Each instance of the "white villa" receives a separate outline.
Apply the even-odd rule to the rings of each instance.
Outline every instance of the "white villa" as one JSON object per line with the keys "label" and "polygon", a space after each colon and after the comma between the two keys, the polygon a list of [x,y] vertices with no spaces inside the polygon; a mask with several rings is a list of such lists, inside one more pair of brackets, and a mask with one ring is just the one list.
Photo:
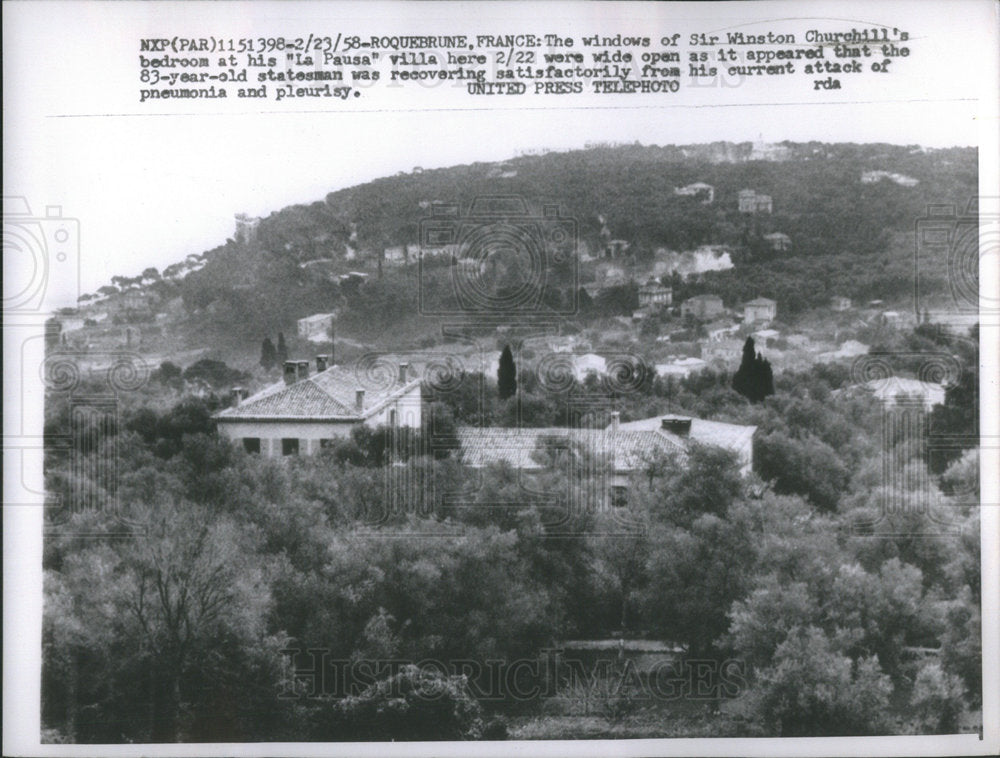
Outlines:
{"label": "white villa", "polygon": [[327,356],[316,356],[316,374],[309,376],[310,361],[285,361],[284,380],[246,398],[243,388],[233,388],[235,405],[214,415],[220,434],[241,443],[246,451],[271,457],[315,453],[338,439],[347,438],[358,425],[420,428],[421,424],[421,392],[419,379],[409,379],[408,364],[399,364],[396,382],[371,381],[362,368],[327,366]]}
{"label": "white villa", "polygon": [[749,301],[744,304],[744,323],[749,324],[761,322],[770,322],[776,318],[777,305],[776,301],[766,298],[761,297],[753,300]]}
{"label": "white villa", "polygon": [[299,336],[311,341],[329,341],[331,337],[331,331],[337,314],[332,313],[319,313],[297,320],[297,332]]}
{"label": "white villa", "polygon": [[691,357],[680,358],[666,363],[660,363],[655,365],[657,376],[666,377],[672,376],[676,378],[684,378],[707,367],[707,362],[701,358]]}
{"label": "white villa", "polygon": [[865,393],[870,394],[887,407],[892,407],[911,404],[919,405],[929,412],[934,406],[945,402],[946,388],[942,383],[924,381],[917,379],[895,376],[885,378],[875,379],[834,391],[832,395]]}

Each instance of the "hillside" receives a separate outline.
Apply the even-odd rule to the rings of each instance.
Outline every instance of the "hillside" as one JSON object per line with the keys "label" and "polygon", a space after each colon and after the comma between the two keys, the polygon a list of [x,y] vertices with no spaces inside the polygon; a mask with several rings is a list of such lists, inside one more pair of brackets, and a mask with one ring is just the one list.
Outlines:
{"label": "hillside", "polygon": [[[157,291],[160,301],[184,303],[167,318],[180,348],[214,347],[230,353],[255,353],[263,336],[295,331],[295,320],[312,313],[339,310],[338,337],[399,345],[436,332],[438,319],[412,319],[419,309],[434,310],[451,287],[448,257],[426,260],[421,281],[414,260],[421,245],[420,228],[435,202],[460,204],[460,218],[467,218],[474,198],[514,195],[525,199],[529,218],[540,218],[545,204],[558,204],[560,217],[575,222],[576,257],[548,267],[540,307],[559,313],[572,312],[578,286],[594,281],[597,261],[612,239],[625,242],[624,262],[638,272],[661,250],[689,251],[705,244],[730,246],[734,267],[675,284],[675,298],[707,291],[721,295],[728,306],[759,295],[777,299],[780,311],[789,317],[824,303],[832,294],[902,303],[912,290],[914,226],[928,204],[948,203],[964,209],[977,190],[977,152],[970,148],[926,150],[914,146],[782,143],[763,150],[748,143],[695,146],[612,146],[569,152],[519,156],[501,164],[477,164],[399,174],[334,192],[311,204],[290,206],[263,218],[246,238],[228,242],[142,283]],[[739,192],[749,189],[771,197],[772,212],[741,213]],[[515,261],[505,261],[494,285],[498,292],[519,286],[526,276]],[[678,194],[675,190],[696,183],[711,185],[714,196]],[[767,235],[787,234],[787,249],[776,249]],[[946,261],[936,275],[942,294],[946,292]],[[351,270],[368,276],[345,278]]]}

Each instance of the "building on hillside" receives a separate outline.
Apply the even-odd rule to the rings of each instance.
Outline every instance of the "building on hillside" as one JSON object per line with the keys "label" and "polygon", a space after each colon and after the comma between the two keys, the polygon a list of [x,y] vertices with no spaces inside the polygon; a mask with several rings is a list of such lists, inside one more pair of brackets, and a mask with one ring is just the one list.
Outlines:
{"label": "building on hillside", "polygon": [[664,286],[651,277],[646,283],[639,287],[638,294],[639,304],[641,308],[656,308],[668,306],[672,303],[672,290]]}
{"label": "building on hillside", "polygon": [[821,353],[817,355],[818,360],[826,361],[850,358],[855,358],[861,355],[867,354],[870,350],[870,346],[855,340],[847,340],[835,350]]}
{"label": "building on hillside", "polygon": [[574,356],[572,360],[573,364],[573,373],[578,382],[582,382],[590,372],[599,375],[604,375],[607,371],[607,360],[601,356],[594,353],[587,353]]}
{"label": "building on hillside", "polygon": [[749,301],[744,304],[744,324],[749,324],[763,322],[768,322],[774,320],[776,316],[777,304],[774,300],[762,297]]}
{"label": "building on hillside", "polygon": [[316,356],[316,375],[310,376],[310,361],[285,361],[283,380],[249,397],[239,388],[234,388],[234,405],[214,415],[220,434],[240,443],[247,452],[273,457],[303,454],[313,454],[339,440],[349,437],[354,428],[362,425],[372,427],[379,426],[421,428],[421,381],[410,378],[407,364],[399,364],[395,382],[370,381],[363,367],[327,366],[327,356]]}
{"label": "building on hillside", "polygon": [[258,217],[252,217],[243,213],[235,215],[235,224],[234,241],[241,245],[248,245],[256,243],[259,226],[261,219]]}
{"label": "building on hillside", "polygon": [[158,300],[152,293],[146,292],[138,288],[131,288],[122,292],[121,296],[118,302],[118,311],[140,311],[145,312],[151,310]]}
{"label": "building on hillside", "polygon": [[85,325],[85,319],[81,316],[59,316],[57,318],[62,334],[65,334],[83,329]]}
{"label": "building on hillside", "polygon": [[776,340],[781,336],[779,331],[774,329],[764,329],[753,332],[751,335],[758,346],[768,346],[771,340]]}
{"label": "building on hillside", "polygon": [[760,160],[763,161],[776,161],[776,162],[788,160],[792,155],[791,149],[785,145],[766,143],[762,140],[758,140],[754,143],[749,155],[745,160],[752,161]]}
{"label": "building on hillside", "polygon": [[407,264],[410,260],[409,245],[403,245],[401,246],[393,246],[385,248],[383,252],[383,260],[385,265],[392,266],[401,266]]}
{"label": "building on hillside", "polygon": [[681,313],[682,317],[692,316],[703,321],[708,321],[721,314],[724,310],[723,301],[719,296],[711,294],[704,294],[691,297],[683,302],[681,306]]}
{"label": "building on hillside", "polygon": [[594,429],[558,427],[534,428],[458,427],[456,433],[461,449],[462,463],[474,469],[502,463],[521,471],[540,471],[560,464],[564,456],[576,457],[591,474],[604,477],[602,497],[614,504],[625,504],[631,477],[645,470],[656,455],[674,456],[678,466],[683,464],[692,444],[718,446],[735,454],[742,475],[752,472],[754,426],[745,426],[672,415],[664,415],[622,424],[614,412],[610,426]]}
{"label": "building on hillside", "polygon": [[864,171],[861,177],[861,182],[867,184],[877,183],[883,180],[887,180],[908,188],[916,186],[920,183],[918,179],[897,173],[882,170]]}
{"label": "building on hillside", "polygon": [[705,324],[705,332],[709,340],[714,342],[722,340],[732,336],[738,332],[740,325],[729,320],[722,319]]}
{"label": "building on hillside", "polygon": [[791,249],[791,238],[786,234],[778,232],[763,235],[763,239],[768,243],[772,250],[780,252],[784,252]]}
{"label": "building on hillside", "polygon": [[623,265],[607,262],[601,262],[596,265],[595,270],[595,282],[599,290],[615,286],[621,286],[627,284],[631,279],[630,274]]}
{"label": "building on hillside", "polygon": [[727,367],[733,367],[739,364],[742,358],[743,341],[735,339],[723,339],[718,341],[705,342],[701,344],[701,354],[703,359],[708,362],[723,365]]}
{"label": "building on hillside", "polygon": [[659,363],[655,365],[657,376],[664,377],[684,378],[707,368],[707,362],[700,358],[690,357],[676,359],[665,363]]}
{"label": "building on hillside", "polygon": [[615,258],[622,257],[629,249],[630,245],[628,241],[619,239],[611,239],[606,243],[604,256],[607,258]]}
{"label": "building on hillside", "polygon": [[332,312],[316,314],[297,320],[297,332],[298,336],[311,341],[330,341],[336,314]]}
{"label": "building on hillside", "polygon": [[674,194],[680,196],[685,196],[699,198],[703,204],[712,204],[714,201],[715,188],[709,184],[701,182],[697,182],[678,188],[674,188]]}
{"label": "building on hillside", "polygon": [[897,376],[889,376],[854,385],[830,393],[836,397],[844,395],[870,394],[888,407],[910,404],[920,405],[924,410],[930,410],[934,405],[943,404],[945,400],[946,390],[945,386],[939,383]]}
{"label": "building on hillside", "polygon": [[696,443],[724,448],[736,454],[741,474],[746,475],[752,471],[753,463],[753,451],[752,440],[757,427],[707,420],[684,416],[664,415],[618,424],[619,431],[625,433],[651,433],[679,441],[685,445]]}
{"label": "building on hillside", "polygon": [[770,195],[760,194],[752,189],[743,189],[738,194],[738,212],[743,213],[755,214],[762,213],[769,214],[773,212],[773,203]]}
{"label": "building on hillside", "polygon": [[830,302],[830,306],[832,310],[840,312],[849,310],[852,306],[852,302],[850,298],[843,296],[833,296]]}

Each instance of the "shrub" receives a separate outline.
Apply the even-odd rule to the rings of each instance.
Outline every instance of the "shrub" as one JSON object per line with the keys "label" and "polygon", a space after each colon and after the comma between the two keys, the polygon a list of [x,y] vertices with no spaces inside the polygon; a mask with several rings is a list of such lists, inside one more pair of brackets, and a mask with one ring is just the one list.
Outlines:
{"label": "shrub", "polygon": [[934,662],[922,667],[916,677],[911,698],[911,705],[922,733],[946,734],[957,733],[959,718],[962,712],[965,690],[959,677],[945,672],[938,663]]}
{"label": "shrub", "polygon": [[465,676],[445,676],[439,672],[408,664],[396,674],[378,681],[356,696],[349,696],[338,701],[330,713],[327,728],[331,727],[336,739],[359,741],[469,740],[483,738],[482,710],[470,692]]}
{"label": "shrub", "polygon": [[882,720],[887,710],[892,687],[888,676],[880,671],[877,656],[853,662],[833,649],[825,634],[814,626],[793,635],[778,647],[771,665],[762,671],[750,694],[752,718],[764,725],[769,732],[781,736],[838,736],[871,735],[880,733],[886,728]]}

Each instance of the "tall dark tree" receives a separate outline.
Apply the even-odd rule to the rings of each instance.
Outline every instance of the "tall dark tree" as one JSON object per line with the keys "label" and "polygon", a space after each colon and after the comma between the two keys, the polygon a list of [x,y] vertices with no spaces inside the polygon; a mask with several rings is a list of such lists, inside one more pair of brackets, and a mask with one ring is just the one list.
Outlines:
{"label": "tall dark tree", "polygon": [[517,388],[517,383],[516,368],[512,353],[509,345],[506,345],[501,353],[497,372],[498,392],[500,399],[506,399],[513,396],[516,392]]}
{"label": "tall dark tree", "polygon": [[277,353],[276,357],[279,364],[283,364],[288,358],[288,351],[283,332],[279,332],[276,353]]}
{"label": "tall dark tree", "polygon": [[277,350],[269,337],[265,337],[262,343],[261,350],[260,364],[265,370],[269,370],[275,366],[277,362]]}
{"label": "tall dark tree", "polygon": [[733,378],[732,385],[734,390],[746,397],[752,399],[753,391],[753,376],[756,354],[754,341],[752,337],[748,337],[744,344],[742,354],[742,359],[739,367]]}
{"label": "tall dark tree", "polygon": [[748,337],[744,345],[742,359],[740,366],[733,378],[732,386],[738,392],[753,402],[760,402],[766,397],[774,394],[773,372],[769,362],[760,353],[755,351],[755,344],[752,337]]}
{"label": "tall dark tree", "polygon": [[775,394],[773,371],[770,362],[758,352],[757,361],[759,366],[761,386],[764,397]]}

